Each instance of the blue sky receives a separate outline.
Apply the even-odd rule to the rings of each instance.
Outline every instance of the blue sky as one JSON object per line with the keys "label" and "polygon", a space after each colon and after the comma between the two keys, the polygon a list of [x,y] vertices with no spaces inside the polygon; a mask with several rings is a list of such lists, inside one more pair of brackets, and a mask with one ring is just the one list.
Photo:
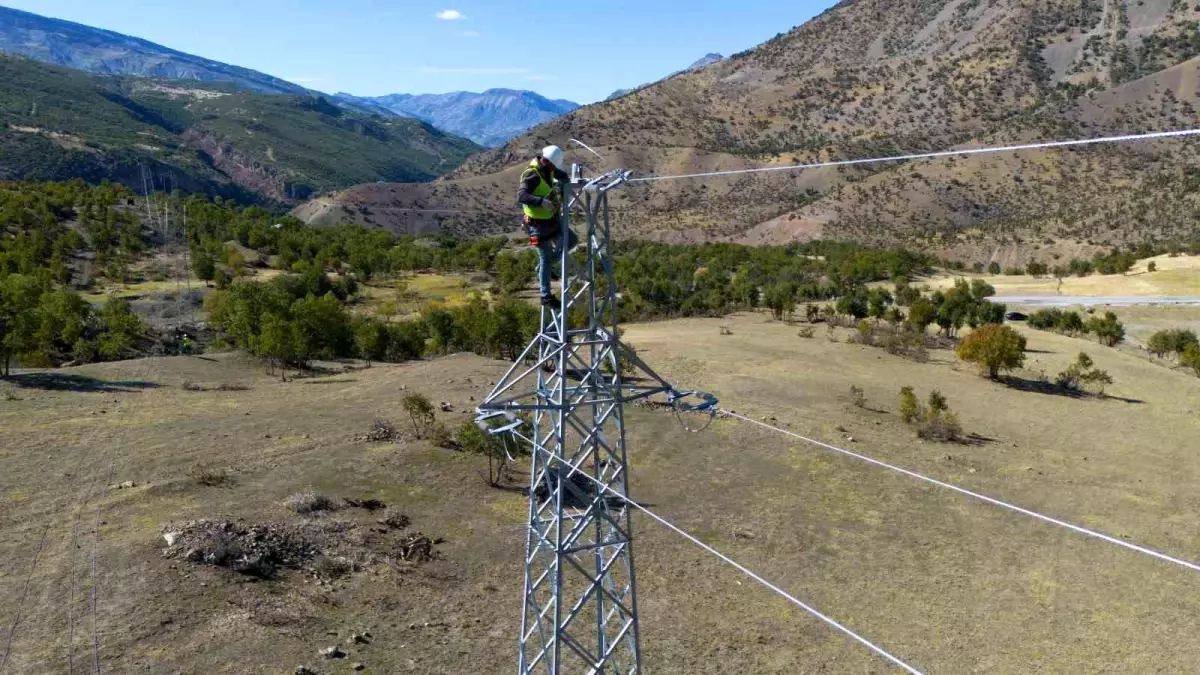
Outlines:
{"label": "blue sky", "polygon": [[394,93],[434,93],[502,87],[533,89],[553,98],[568,98],[585,104],[605,98],[615,89],[637,86],[683,68],[711,51],[727,55],[749,48],[802,23],[834,4],[834,0],[603,0],[597,3],[476,0],[337,0],[203,0],[195,3],[172,0],[0,0],[0,4],[132,35],[189,53],[262,71],[323,91],[371,95]]}

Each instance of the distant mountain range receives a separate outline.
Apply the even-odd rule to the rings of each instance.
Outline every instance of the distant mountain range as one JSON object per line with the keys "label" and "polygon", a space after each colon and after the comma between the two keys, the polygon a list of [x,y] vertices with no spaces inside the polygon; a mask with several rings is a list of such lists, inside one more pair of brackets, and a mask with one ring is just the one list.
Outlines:
{"label": "distant mountain range", "polygon": [[467,156],[483,149],[467,140],[440,131],[419,120],[361,115],[312,94],[262,94],[227,83],[103,76],[0,54],[0,180],[112,180],[141,190],[143,178],[154,177],[156,187],[219,195],[246,201],[266,199],[289,202],[334,189],[379,181],[429,181],[458,166]]}
{"label": "distant mountain range", "polygon": [[[724,60],[725,57],[717,53],[710,53],[700,59],[683,71],[678,71],[669,75],[662,79],[668,79],[685,72],[691,72],[699,70]],[[648,83],[639,87],[628,89],[620,89],[612,93],[606,100],[612,100],[621,97],[648,86],[654,83]]]}
{"label": "distant mountain range", "polygon": [[0,51],[23,56],[42,62],[103,74],[229,83],[254,92],[281,94],[309,94],[309,89],[263,73],[206,59],[176,51],[148,41],[109,31],[0,6]]}
{"label": "distant mountain range", "polygon": [[440,129],[469,139],[484,146],[496,147],[534,127],[568,113],[580,107],[577,103],[566,100],[551,100],[531,91],[503,89],[492,89],[481,93],[461,92],[433,95],[396,94],[378,97],[357,97],[342,93],[335,95],[338,100],[357,104],[363,107],[375,107],[400,116],[416,118],[427,122]]}

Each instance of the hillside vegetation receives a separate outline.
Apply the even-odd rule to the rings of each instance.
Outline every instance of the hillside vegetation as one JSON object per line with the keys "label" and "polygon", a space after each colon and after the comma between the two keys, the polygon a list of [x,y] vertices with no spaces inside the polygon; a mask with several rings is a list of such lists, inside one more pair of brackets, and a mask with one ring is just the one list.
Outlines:
{"label": "hillside vegetation", "polygon": [[[340,193],[304,215],[319,220],[329,214],[390,228],[442,227],[461,231],[506,230],[520,165],[543,144],[581,138],[599,149],[604,162],[577,150],[570,156],[597,169],[623,165],[639,174],[670,174],[932,151],[950,148],[1180,128],[1195,125],[1200,11],[1195,4],[1161,0],[1052,0],[1034,3],[1012,0],[864,0],[841,3],[808,23],[747,52],[695,72],[684,73],[615,100],[586,107],[532,131],[497,150],[471,158],[446,181],[431,188],[367,187]],[[1032,255],[1049,261],[1055,255],[1088,257],[1105,245],[1194,237],[1200,182],[1195,140],[1051,151],[630,186],[618,193],[616,224],[624,235],[673,240],[725,240],[765,243],[823,238],[919,246],[972,261],[1023,265]],[[453,210],[414,213],[411,208]]]}
{"label": "hillside vegetation", "polygon": [[178,189],[252,200],[293,201],[316,193],[369,181],[428,181],[456,166],[478,146],[414,120],[371,117],[343,110],[320,97],[247,93],[227,85],[97,76],[14,57],[0,56],[0,179],[59,180],[79,177],[92,182],[108,179],[140,190],[151,177],[157,189]]}

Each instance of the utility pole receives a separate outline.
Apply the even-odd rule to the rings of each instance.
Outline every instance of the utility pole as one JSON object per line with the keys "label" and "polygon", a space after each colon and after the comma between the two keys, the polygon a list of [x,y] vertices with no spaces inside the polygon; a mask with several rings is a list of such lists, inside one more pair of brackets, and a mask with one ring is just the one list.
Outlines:
{"label": "utility pole", "polygon": [[[521,631],[519,638],[519,673],[559,673],[640,674],[642,669],[632,538],[624,411],[624,404],[662,394],[680,410],[715,410],[716,398],[695,392],[679,392],[650,369],[618,339],[616,302],[618,297],[612,262],[608,192],[624,184],[631,174],[618,170],[584,183],[576,165],[571,184],[564,186],[561,241],[566,242],[571,206],[577,206],[586,215],[583,262],[575,265],[568,250],[561,251],[562,291],[559,307],[542,307],[539,333],[478,408],[477,424],[490,434],[510,436],[532,453]],[[694,396],[704,400],[700,405],[685,405],[684,400]]]}

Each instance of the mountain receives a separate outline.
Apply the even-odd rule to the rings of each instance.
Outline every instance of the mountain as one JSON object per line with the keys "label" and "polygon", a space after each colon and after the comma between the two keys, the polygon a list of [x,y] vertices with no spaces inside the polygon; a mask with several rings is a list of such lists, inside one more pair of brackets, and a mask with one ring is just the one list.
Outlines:
{"label": "mountain", "polygon": [[482,149],[465,139],[448,135],[418,120],[364,116],[341,109],[320,96],[251,93],[231,84],[94,75],[18,57],[0,55],[0,179],[118,181],[140,190],[145,173],[169,180],[172,187],[239,198],[290,201],[359,183],[379,181],[427,181],[458,166],[467,155]]}
{"label": "mountain", "polygon": [[[378,226],[404,229],[432,222],[398,210],[419,201],[427,209],[456,209],[438,219],[439,228],[465,231],[500,231],[510,228],[514,187],[521,164],[543,144],[579,137],[605,156],[603,164],[577,151],[570,158],[605,167],[626,167],[643,176],[749,168],[1056,139],[1089,137],[1197,126],[1200,59],[1200,6],[1168,0],[1038,0],[849,0],[758,47],[708,67],[663,81],[619,99],[586,107],[533,130],[498,149],[471,158],[451,176],[430,186],[392,186],[386,195],[364,187],[333,195],[320,212],[355,219],[365,206]],[[1119,145],[638,184],[614,192],[615,226],[622,235],[671,240],[730,240],[751,243],[778,243],[818,238],[907,245],[967,260],[1013,262],[1093,253],[1101,247],[1144,241],[1200,237],[1200,154],[1195,139]]]}
{"label": "mountain", "polygon": [[20,55],[46,63],[64,66],[95,73],[209,82],[227,82],[248,90],[266,93],[302,94],[310,93],[304,87],[255,71],[226,64],[179,52],[151,42],[109,31],[8,8],[0,7],[0,51]]}
{"label": "mountain", "polygon": [[[725,57],[717,53],[710,53],[695,62],[684,71],[678,71],[669,75],[663,79],[668,79],[677,75],[683,72],[693,72],[722,61]],[[620,89],[612,93],[606,100],[611,100],[621,97],[650,85],[641,85],[643,86],[631,89]]]}
{"label": "mountain", "polygon": [[444,131],[468,138],[486,147],[496,147],[536,126],[577,109],[578,104],[565,100],[551,100],[531,91],[492,89],[482,93],[460,92],[437,95],[418,95],[398,94],[369,98],[340,93],[335,96],[339,100],[381,108],[401,116],[421,119]]}

